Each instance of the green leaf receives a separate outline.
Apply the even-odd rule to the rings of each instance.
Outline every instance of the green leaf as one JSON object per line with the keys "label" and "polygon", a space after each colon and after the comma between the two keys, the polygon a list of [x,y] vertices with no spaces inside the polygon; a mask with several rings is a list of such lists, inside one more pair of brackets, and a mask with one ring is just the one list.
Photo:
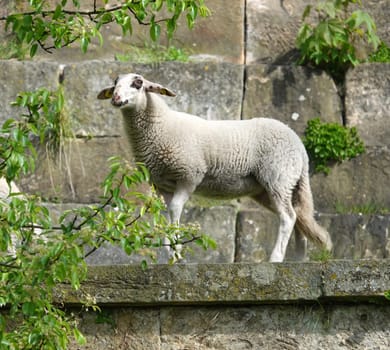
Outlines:
{"label": "green leaf", "polygon": [[74,328],[73,331],[74,337],[78,344],[81,345],[85,345],[87,342],[85,336],[76,328]]}
{"label": "green leaf", "polygon": [[85,36],[81,38],[81,49],[83,53],[86,53],[88,49],[89,41],[89,39]]}
{"label": "green leaf", "polygon": [[161,29],[160,25],[153,22],[152,23],[150,29],[150,36],[153,41],[157,41],[159,39],[160,35]]}

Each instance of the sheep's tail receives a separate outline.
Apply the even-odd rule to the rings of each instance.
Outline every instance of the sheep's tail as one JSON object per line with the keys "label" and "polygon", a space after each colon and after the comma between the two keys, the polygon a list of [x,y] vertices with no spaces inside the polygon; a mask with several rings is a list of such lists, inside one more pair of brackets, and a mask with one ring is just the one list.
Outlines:
{"label": "sheep's tail", "polygon": [[294,195],[294,199],[293,204],[297,217],[295,225],[295,229],[319,246],[331,251],[332,249],[332,242],[328,231],[319,225],[314,218],[314,210],[313,199],[309,181],[309,176],[307,171],[305,171],[298,182]]}

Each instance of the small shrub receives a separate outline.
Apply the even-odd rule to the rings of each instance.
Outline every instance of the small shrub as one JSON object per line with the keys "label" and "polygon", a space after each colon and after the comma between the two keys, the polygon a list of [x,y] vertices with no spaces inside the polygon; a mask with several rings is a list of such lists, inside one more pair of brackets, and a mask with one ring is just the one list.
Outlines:
{"label": "small shrub", "polygon": [[332,162],[338,162],[355,157],[365,151],[364,145],[358,135],[356,128],[348,128],[336,123],[322,123],[318,117],[309,121],[305,133],[303,142],[309,154],[310,158],[314,163],[315,167],[315,171],[328,174],[330,170],[328,165]]}
{"label": "small shrub", "polygon": [[161,45],[153,44],[145,44],[144,47],[131,46],[130,50],[124,54],[117,54],[115,57],[118,61],[127,62],[129,61],[137,63],[152,63],[168,61],[174,61],[187,62],[189,59],[189,55],[187,51],[183,49],[172,46],[166,47]]}
{"label": "small shrub", "polygon": [[378,47],[377,51],[376,51],[371,54],[370,55],[368,61],[371,62],[389,63],[390,61],[390,48],[386,43],[382,41]]}
{"label": "small shrub", "polygon": [[1,44],[0,42],[0,59],[6,59],[4,60],[13,59],[24,60],[26,56],[27,56],[29,51],[28,47],[15,37],[9,36],[9,37],[5,39]]}
{"label": "small shrub", "polygon": [[329,251],[325,249],[320,249],[322,250],[317,250],[310,253],[310,259],[311,261],[322,262],[326,262],[332,259],[333,257],[332,253]]}
{"label": "small shrub", "polygon": [[313,7],[312,5],[308,5],[305,10],[302,17],[303,23],[298,33],[296,43],[301,55],[299,64],[311,64],[325,70],[334,78],[336,82],[342,82],[348,68],[355,66],[359,63],[358,50],[363,47],[369,47],[372,51],[376,51],[380,42],[379,38],[376,34],[376,26],[374,21],[369,14],[359,9],[349,14],[348,9],[348,4],[361,4],[360,0],[327,0],[325,1],[320,1],[314,9],[316,11],[318,20],[316,24],[310,23],[309,16]]}

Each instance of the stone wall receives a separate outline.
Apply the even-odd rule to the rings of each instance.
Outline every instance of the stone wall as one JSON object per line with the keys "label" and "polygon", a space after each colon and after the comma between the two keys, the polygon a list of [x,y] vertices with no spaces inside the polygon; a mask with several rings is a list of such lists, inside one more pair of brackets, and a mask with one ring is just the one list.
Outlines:
{"label": "stone wall", "polygon": [[[150,79],[167,85],[179,95],[167,101],[172,107],[210,119],[244,119],[256,117],[273,117],[284,121],[302,136],[308,120],[320,116],[323,121],[342,123],[343,110],[347,125],[356,126],[367,147],[367,152],[354,160],[335,165],[329,175],[315,174],[311,179],[318,220],[331,234],[335,245],[334,256],[345,261],[332,260],[326,263],[282,264],[257,263],[267,260],[273,246],[278,223],[276,216],[246,199],[227,202],[207,201],[195,198],[186,206],[183,221],[199,222],[204,231],[216,239],[218,247],[215,251],[196,250],[184,262],[201,264],[157,265],[142,271],[139,266],[140,257],[128,257],[119,248],[103,247],[88,258],[91,265],[88,279],[79,294],[72,294],[64,285],[57,297],[79,315],[80,327],[89,340],[86,349],[150,349],[154,350],[185,349],[388,349],[390,345],[390,309],[382,294],[390,288],[389,260],[375,260],[390,257],[390,215],[371,208],[390,208],[390,122],[390,64],[364,64],[349,72],[346,81],[346,98],[342,101],[331,78],[323,72],[293,65],[296,54],[294,43],[303,7],[315,0],[234,0],[205,0],[212,11],[211,19],[200,19],[192,32],[181,22],[173,45],[192,49],[192,61],[188,63],[164,63],[147,65],[115,62],[113,54],[127,52],[129,42],[143,42],[148,35],[144,28],[135,27],[132,39],[122,39],[117,27],[106,26],[104,47],[92,44],[88,55],[82,56],[78,47],[61,50],[49,56],[42,53],[33,61],[0,61],[0,122],[21,112],[9,106],[19,92],[46,86],[55,90],[62,75],[67,115],[71,120],[76,138],[65,143],[61,161],[48,160],[43,150],[34,174],[21,180],[21,186],[25,191],[42,195],[54,213],[80,205],[98,202],[101,191],[99,184],[108,171],[107,158],[113,155],[132,156],[122,132],[121,118],[106,101],[96,101],[96,94],[119,73],[137,71]],[[380,36],[390,45],[389,11],[388,0],[364,1],[364,6],[375,18]],[[78,309],[79,301],[87,295],[92,296],[104,311],[99,315]],[[14,3],[0,0],[1,15],[11,10]],[[290,248],[286,260],[295,259]],[[310,247],[311,257],[315,257],[314,247]]]}
{"label": "stone wall", "polygon": [[[43,86],[55,89],[59,84],[59,75],[63,77],[63,87],[66,100],[66,114],[71,120],[76,139],[65,143],[61,161],[48,160],[43,151],[35,173],[22,181],[21,187],[28,192],[38,192],[46,199],[64,203],[59,205],[49,204],[59,210],[65,206],[98,202],[101,191],[99,185],[107,172],[107,158],[118,154],[130,159],[131,153],[122,132],[121,117],[113,111],[108,102],[95,100],[98,91],[111,82],[118,73],[136,71],[153,80],[165,84],[178,93],[176,98],[167,98],[167,103],[175,108],[210,119],[244,119],[256,117],[273,117],[284,121],[302,136],[308,120],[319,116],[324,121],[342,123],[343,109],[347,125],[356,126],[367,147],[366,153],[351,161],[335,165],[329,175],[315,174],[311,179],[318,219],[329,230],[336,245],[335,258],[384,258],[389,256],[389,215],[373,215],[372,208],[390,208],[390,153],[389,148],[390,64],[363,64],[347,73],[345,100],[341,99],[332,79],[324,72],[297,66],[293,63],[295,38],[304,6],[314,1],[239,0],[227,4],[222,0],[207,1],[212,13],[211,18],[199,20],[193,31],[187,31],[184,22],[180,23],[174,45],[191,48],[193,55],[190,63],[165,63],[146,65],[113,61],[115,53],[127,51],[129,41],[143,41],[147,35],[144,28],[135,27],[132,39],[121,39],[117,28],[110,26],[105,27],[105,46],[92,45],[88,56],[82,56],[78,47],[67,48],[50,55],[39,53],[37,60],[20,62],[12,60],[0,62],[0,84],[2,105],[0,121],[19,113],[9,105],[19,91],[30,90]],[[188,258],[189,262],[217,262],[262,261],[267,259],[273,244],[278,223],[275,216],[246,199],[229,202],[206,201],[195,199],[187,207],[183,220],[199,222],[207,233],[216,239],[219,246],[216,252],[199,252]],[[364,7],[375,17],[380,37],[389,43],[389,8],[386,1],[364,1]],[[102,250],[90,259],[91,263],[123,263],[133,261],[120,252],[113,255]],[[3,13],[12,9],[12,2],[1,8]],[[343,214],[351,211],[357,214]]]}
{"label": "stone wall", "polygon": [[112,266],[90,267],[88,279],[78,295],[62,290],[59,297],[75,307],[85,295],[93,295],[102,308],[102,315],[91,312],[78,313],[81,329],[87,337],[88,343],[85,349],[104,350],[146,349],[150,350],[205,349],[274,349],[278,350],[311,349],[375,349],[384,350],[390,348],[390,303],[384,299],[383,292],[390,288],[390,274],[388,261],[335,261],[323,264],[316,263],[252,264],[201,264],[168,266],[156,265],[144,270],[137,266]]}

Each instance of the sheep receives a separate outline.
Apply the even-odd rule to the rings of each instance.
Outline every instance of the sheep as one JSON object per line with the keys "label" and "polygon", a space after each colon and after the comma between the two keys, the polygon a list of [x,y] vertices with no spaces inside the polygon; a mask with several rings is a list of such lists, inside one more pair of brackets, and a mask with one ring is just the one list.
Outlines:
{"label": "sheep", "polygon": [[193,115],[171,109],[159,95],[176,96],[174,92],[160,84],[149,81],[138,74],[119,75],[113,85],[105,88],[99,92],[97,99],[110,99],[113,106],[120,109],[123,117],[124,127],[136,160],[145,164],[150,173],[152,181],[167,203],[169,220],[178,224],[185,203],[193,193],[214,198],[233,198],[248,196],[277,214],[280,221],[277,238],[270,257],[270,262],[283,262],[287,245],[294,228],[296,237],[296,255],[299,260],[305,260],[307,247],[307,238],[330,251],[332,247],[331,239],[327,231],[317,224],[313,216],[314,212],[312,193],[309,182],[309,162],[305,148],[297,134],[282,122],[269,118],[258,118],[236,121],[228,120],[212,121]]}

